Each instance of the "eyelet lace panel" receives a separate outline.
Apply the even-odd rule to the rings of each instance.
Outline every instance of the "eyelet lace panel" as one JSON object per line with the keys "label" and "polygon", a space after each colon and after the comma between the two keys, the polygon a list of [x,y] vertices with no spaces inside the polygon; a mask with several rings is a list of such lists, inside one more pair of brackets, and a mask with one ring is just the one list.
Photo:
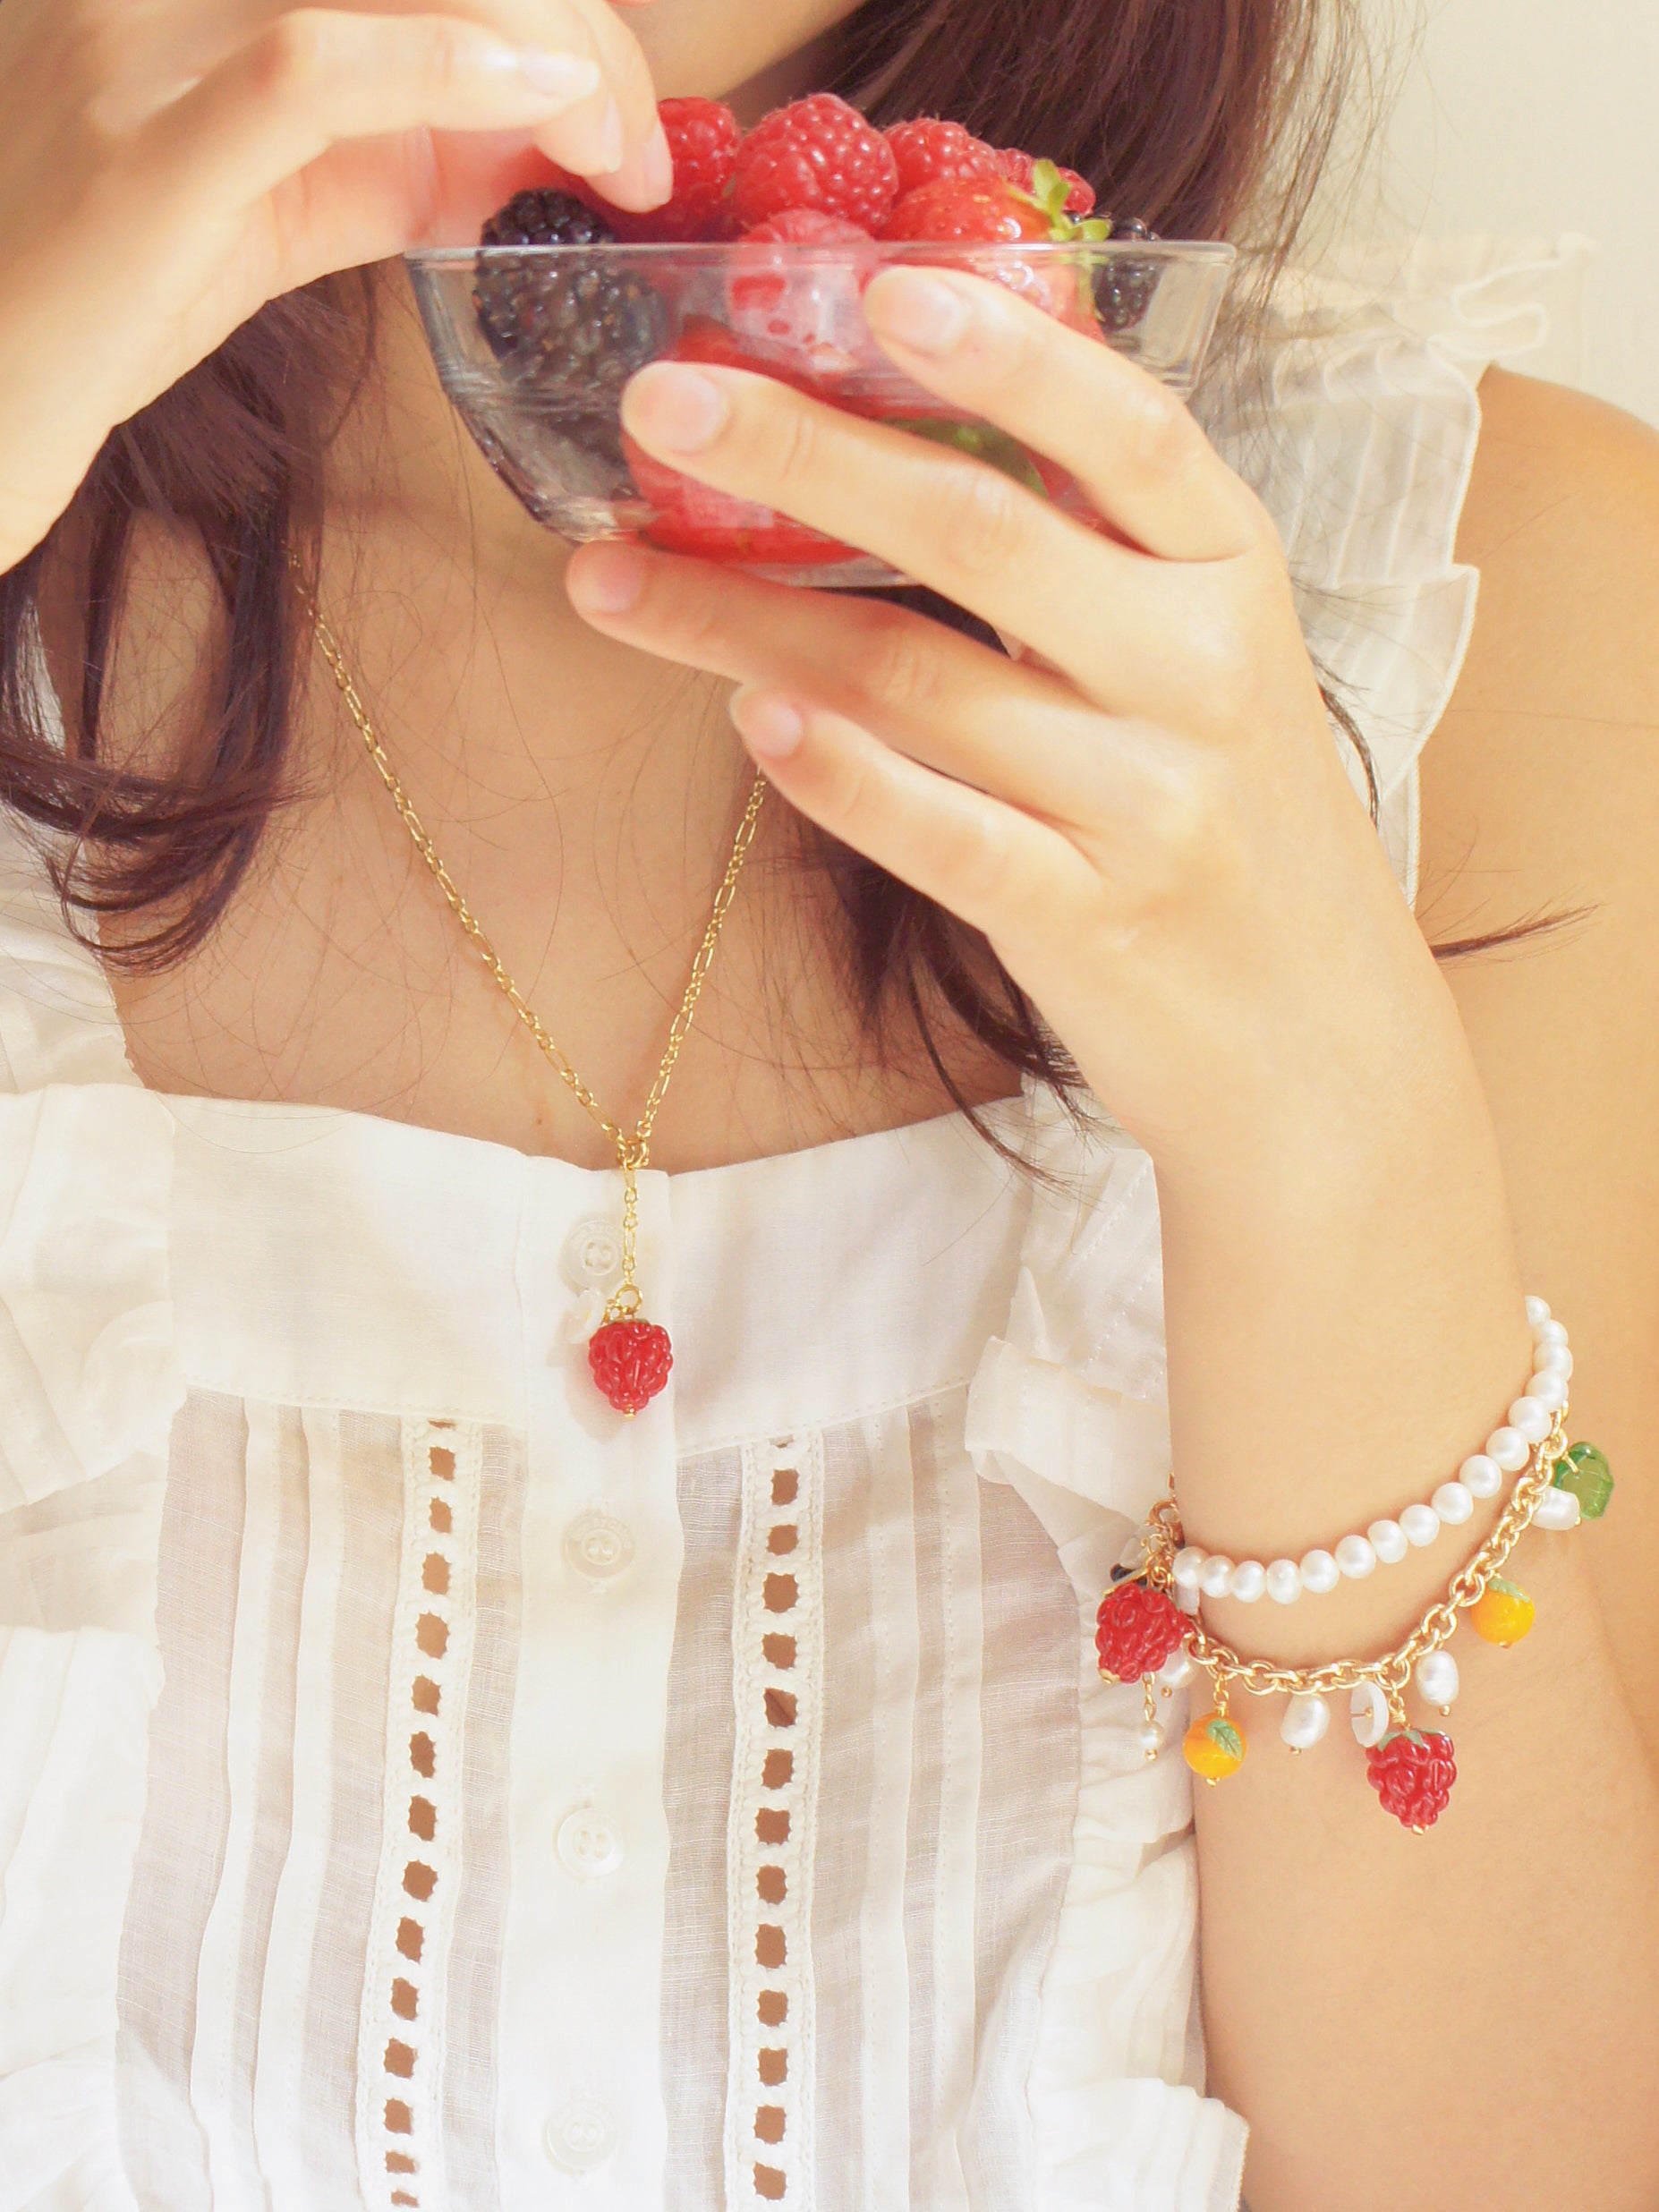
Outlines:
{"label": "eyelet lace panel", "polygon": [[733,1620],[736,1725],[727,1859],[731,1967],[730,2073],[726,2123],[726,2197],[730,2208],[775,2201],[807,2205],[813,2166],[813,1998],[811,1947],[812,1885],[821,1738],[823,1642],[821,1441],[817,1436],[745,1450]]}
{"label": "eyelet lace panel", "polygon": [[402,2208],[435,2212],[447,2202],[439,2152],[444,1977],[456,1896],[461,1834],[462,1729],[472,1653],[481,1445],[478,1432],[444,1422],[412,1420],[403,1425],[404,1539],[394,1623],[381,1850],[360,2025],[356,2114],[360,2171],[365,2203],[379,2212]]}

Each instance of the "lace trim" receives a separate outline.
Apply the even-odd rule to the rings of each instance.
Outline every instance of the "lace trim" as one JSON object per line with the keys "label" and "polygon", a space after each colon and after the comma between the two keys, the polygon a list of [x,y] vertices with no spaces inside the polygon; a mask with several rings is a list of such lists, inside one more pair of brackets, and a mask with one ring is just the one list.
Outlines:
{"label": "lace trim", "polygon": [[360,2027],[356,2109],[360,2170],[365,2203],[378,2212],[404,2208],[437,2212],[445,2197],[438,2149],[443,2059],[443,1982],[456,1893],[461,1838],[462,1730],[472,1659],[481,1451],[480,1434],[448,1422],[415,1420],[404,1424],[404,1540],[394,1624],[381,1848]]}
{"label": "lace trim", "polygon": [[813,2162],[813,1997],[811,1941],[812,1880],[821,1736],[823,1628],[821,1570],[823,1460],[821,1441],[815,1436],[744,1450],[742,1520],[734,1597],[734,1679],[736,1722],[727,1855],[731,2068],[726,2124],[726,2190],[729,2206],[781,2201],[808,2205]]}

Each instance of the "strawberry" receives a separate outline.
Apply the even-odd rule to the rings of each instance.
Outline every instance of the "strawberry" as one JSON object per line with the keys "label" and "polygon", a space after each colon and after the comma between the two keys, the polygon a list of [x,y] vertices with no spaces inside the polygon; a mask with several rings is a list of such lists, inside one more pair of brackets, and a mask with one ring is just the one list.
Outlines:
{"label": "strawberry", "polygon": [[1049,242],[1054,235],[1051,219],[1029,194],[1001,180],[943,178],[914,190],[897,202],[881,233],[884,241],[944,243]]}
{"label": "strawberry", "polygon": [[[995,155],[999,175],[1027,192],[1034,191],[1037,159],[1019,149],[999,149]],[[1094,188],[1075,170],[1051,164],[1068,186],[1063,210],[1076,218],[1093,215],[1097,201]]]}
{"label": "strawberry", "polygon": [[923,118],[895,123],[885,133],[897,164],[900,197],[926,184],[954,177],[993,180],[1002,174],[998,152],[957,123],[933,118]]}
{"label": "strawberry", "polygon": [[[790,568],[857,558],[854,550],[776,511],[711,488],[649,455],[624,431],[622,447],[642,499],[657,511],[642,526],[642,535],[660,549],[707,559]],[[804,392],[813,391],[812,381],[797,365],[765,359],[746,349],[737,335],[713,319],[689,318],[673,348],[672,358],[766,374]]]}
{"label": "strawberry", "polygon": [[1422,1833],[1434,1825],[1447,1805],[1457,1772],[1451,1739],[1442,1732],[1395,1729],[1367,1751],[1367,1777],[1378,1792],[1382,1807],[1412,1831]]}
{"label": "strawberry", "polygon": [[886,219],[898,193],[898,174],[895,157],[885,138],[857,110],[834,94],[819,93],[773,112],[754,127],[739,147],[730,191],[730,210],[740,229],[746,231],[789,209],[812,209],[854,222],[873,234]]}
{"label": "strawberry", "polygon": [[1110,1679],[1128,1682],[1156,1672],[1187,1637],[1190,1624],[1167,1595],[1138,1580],[1127,1580],[1107,1594],[1098,1609],[1096,1646],[1101,1673]]}

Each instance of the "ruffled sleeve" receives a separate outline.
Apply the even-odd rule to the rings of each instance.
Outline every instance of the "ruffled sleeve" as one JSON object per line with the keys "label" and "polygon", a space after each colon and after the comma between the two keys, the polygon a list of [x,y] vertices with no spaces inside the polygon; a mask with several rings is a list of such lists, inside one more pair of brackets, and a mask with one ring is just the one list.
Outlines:
{"label": "ruffled sleeve", "polygon": [[185,1393],[174,1352],[166,1240],[174,1127],[166,1108],[132,1078],[98,965],[69,939],[36,860],[13,829],[0,844],[0,2212],[126,2212],[134,2202],[121,2169],[115,2099],[115,1986],[122,1926],[144,1801],[149,1717],[162,1684],[154,1624],[157,1544],[171,1419]]}
{"label": "ruffled sleeve", "polygon": [[[1595,250],[1588,240],[1570,234],[1555,241],[1453,239],[1353,254],[1314,275],[1295,271],[1280,284],[1263,348],[1210,387],[1199,409],[1218,450],[1257,491],[1281,531],[1309,650],[1357,721],[1374,759],[1383,843],[1408,901],[1416,899],[1418,844],[1417,759],[1450,701],[1468,650],[1477,600],[1478,573],[1455,560],[1455,540],[1480,435],[1479,378],[1493,362],[1527,358],[1569,369],[1576,351],[1584,276]],[[1364,768],[1346,744],[1343,755],[1357,791],[1365,795]]]}

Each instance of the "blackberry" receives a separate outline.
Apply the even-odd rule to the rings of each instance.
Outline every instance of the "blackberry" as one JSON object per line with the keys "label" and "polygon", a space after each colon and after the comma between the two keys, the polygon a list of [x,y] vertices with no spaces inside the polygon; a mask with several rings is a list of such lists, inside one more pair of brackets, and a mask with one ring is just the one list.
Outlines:
{"label": "blackberry", "polygon": [[[1095,274],[1095,302],[1104,327],[1118,333],[1131,328],[1144,319],[1157,287],[1161,272],[1158,263],[1115,258]],[[1110,233],[1111,241],[1156,242],[1158,235],[1138,218],[1114,221]]]}
{"label": "blackberry", "polygon": [[[644,277],[593,264],[585,258],[564,268],[557,253],[523,256],[493,255],[480,269],[474,298],[483,334],[498,357],[544,382],[552,396],[582,412],[615,399],[630,376],[662,352],[668,330],[665,304]],[[616,243],[616,233],[601,216],[568,192],[542,187],[520,192],[486,223],[480,240],[482,247],[581,247]]]}

